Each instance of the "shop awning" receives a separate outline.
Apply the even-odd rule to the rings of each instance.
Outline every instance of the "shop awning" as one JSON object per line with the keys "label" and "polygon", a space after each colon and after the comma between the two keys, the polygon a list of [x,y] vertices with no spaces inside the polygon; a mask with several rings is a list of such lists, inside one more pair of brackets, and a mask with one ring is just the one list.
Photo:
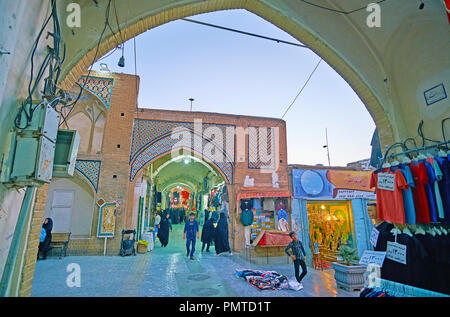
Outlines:
{"label": "shop awning", "polygon": [[275,197],[291,197],[291,194],[289,190],[285,189],[280,189],[269,187],[270,188],[256,187],[241,187],[237,188],[237,193],[236,200],[252,198]]}

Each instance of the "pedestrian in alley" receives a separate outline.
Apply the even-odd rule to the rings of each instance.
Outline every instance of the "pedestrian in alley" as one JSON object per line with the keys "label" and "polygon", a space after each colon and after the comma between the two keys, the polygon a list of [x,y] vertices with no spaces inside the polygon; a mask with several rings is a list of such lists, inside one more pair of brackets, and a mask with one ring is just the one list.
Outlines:
{"label": "pedestrian in alley", "polygon": [[[297,235],[293,230],[289,234],[292,240],[285,249],[286,254],[292,258],[294,265],[295,277],[298,282],[300,286],[299,290],[303,288],[301,281],[305,277],[307,273],[306,262],[306,253],[302,244]],[[301,265],[302,271],[301,275],[299,275],[299,268]],[[289,250],[291,250],[292,254],[289,253]]]}
{"label": "pedestrian in alley", "polygon": [[168,245],[169,239],[169,229],[171,233],[172,231],[172,226],[170,218],[170,213],[166,211],[165,211],[161,219],[158,230],[158,238],[160,239],[161,245],[162,247],[166,247]]}
{"label": "pedestrian in alley", "polygon": [[199,236],[199,228],[197,220],[195,218],[195,213],[191,212],[189,215],[189,220],[187,221],[186,222],[184,230],[184,234],[183,238],[187,240],[186,242],[187,256],[190,256],[190,260],[194,260],[194,255],[195,249],[196,237],[198,240]]}
{"label": "pedestrian in alley", "polygon": [[206,244],[206,252],[209,252],[210,245],[212,241],[213,241],[215,228],[214,227],[212,218],[209,218],[205,223],[202,228],[201,238],[202,244],[202,253],[204,250]]}
{"label": "pedestrian in alley", "polygon": [[222,253],[227,252],[231,255],[232,255],[231,249],[229,245],[228,236],[228,224],[227,217],[225,213],[220,213],[215,232],[214,243],[215,244],[216,256],[218,256]]}
{"label": "pedestrian in alley", "polygon": [[[52,235],[51,233],[53,225],[53,222],[51,218],[46,218],[43,223],[42,227],[45,231],[45,237],[43,241],[40,241],[37,258],[38,260],[40,257],[40,252],[42,255],[42,259],[46,260],[47,256],[47,254],[52,239]],[[44,236],[43,231],[41,236]]]}

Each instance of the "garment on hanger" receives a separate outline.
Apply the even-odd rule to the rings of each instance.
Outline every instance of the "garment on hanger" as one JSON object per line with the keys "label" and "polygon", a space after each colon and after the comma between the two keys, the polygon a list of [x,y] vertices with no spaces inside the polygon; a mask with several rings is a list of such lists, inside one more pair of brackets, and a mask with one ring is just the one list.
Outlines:
{"label": "garment on hanger", "polygon": [[377,215],[378,219],[385,220],[394,223],[405,224],[405,216],[402,190],[408,188],[407,182],[399,168],[394,172],[392,172],[387,168],[383,169],[383,173],[387,173],[395,176],[394,190],[390,190],[378,188],[378,176],[381,174],[372,173],[370,181],[370,188],[376,188],[377,210]]}
{"label": "garment on hanger", "polygon": [[274,211],[275,209],[275,203],[273,198],[264,198],[263,203],[263,209],[269,211]]}
{"label": "garment on hanger", "polygon": [[428,181],[425,185],[425,190],[429,207],[430,218],[430,222],[438,222],[438,214],[435,196],[434,189],[434,184],[436,180],[434,170],[432,166],[429,162],[425,161],[421,162],[425,165],[428,177]]}
{"label": "garment on hanger", "polygon": [[401,164],[397,167],[390,167],[393,172],[396,168],[400,169],[407,183],[408,188],[402,190],[404,207],[405,217],[405,222],[409,224],[416,224],[416,213],[415,209],[413,196],[412,192],[412,188],[415,186],[413,176],[410,169],[408,165],[404,164]]}
{"label": "garment on hanger", "polygon": [[254,198],[253,201],[253,208],[257,210],[258,210],[262,209],[261,200],[260,198]]}
{"label": "garment on hanger", "polygon": [[435,174],[436,180],[433,185],[433,189],[435,196],[437,210],[438,214],[438,218],[439,222],[442,222],[445,216],[444,215],[444,209],[441,195],[440,191],[439,182],[441,182],[443,177],[443,174],[436,159],[433,159],[433,162],[430,162],[433,168]]}
{"label": "garment on hanger", "polygon": [[444,157],[434,157],[438,164],[442,172],[442,179],[438,183],[439,188],[441,195],[444,212],[444,218],[443,222],[450,225],[450,164],[448,159]]}
{"label": "garment on hanger", "polygon": [[413,175],[415,185],[412,190],[416,214],[416,223],[430,223],[430,215],[427,198],[425,191],[424,185],[428,183],[428,176],[426,168],[423,163],[419,163],[416,165],[412,162],[409,166]]}

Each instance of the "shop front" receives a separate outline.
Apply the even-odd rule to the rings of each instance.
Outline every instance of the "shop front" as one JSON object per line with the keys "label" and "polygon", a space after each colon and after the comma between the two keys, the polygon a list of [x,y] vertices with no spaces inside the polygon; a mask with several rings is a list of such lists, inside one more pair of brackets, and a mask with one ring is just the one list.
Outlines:
{"label": "shop front", "polygon": [[289,233],[291,229],[289,220],[291,217],[291,194],[288,189],[245,187],[237,187],[236,204],[236,211],[237,219],[244,228],[246,258],[251,262],[262,264],[274,264],[287,262],[287,258],[284,252],[284,248],[290,242]]}
{"label": "shop front", "polygon": [[322,269],[331,268],[331,263],[339,260],[339,251],[344,245],[357,249],[359,257],[365,250],[370,249],[369,241],[373,223],[369,215],[370,204],[376,197],[374,192],[369,188],[370,172],[340,168],[323,168],[315,166],[303,166],[299,169],[289,165],[289,173],[292,178],[292,190],[293,194],[291,224],[293,230],[297,232],[299,237],[303,242],[307,256],[307,263],[315,268]]}

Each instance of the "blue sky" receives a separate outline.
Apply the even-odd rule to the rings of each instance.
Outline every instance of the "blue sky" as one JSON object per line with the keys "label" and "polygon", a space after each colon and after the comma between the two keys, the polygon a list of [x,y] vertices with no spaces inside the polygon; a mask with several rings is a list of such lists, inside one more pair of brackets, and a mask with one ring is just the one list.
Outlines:
{"label": "blue sky", "polygon": [[[136,37],[136,56],[137,74],[141,77],[138,107],[189,111],[190,105],[189,98],[194,97],[193,110],[280,118],[300,90],[319,60],[318,56],[308,49],[274,42],[178,20],[150,30]],[[331,165],[345,166],[349,162],[370,157],[370,143],[375,125],[364,105],[349,85],[323,60],[308,84],[284,118],[287,124],[288,164],[328,164],[326,150],[322,147],[325,143],[325,127],[328,131]],[[277,27],[257,16],[244,10],[230,10],[198,15],[189,18],[197,20],[294,42],[298,41]],[[125,68],[117,67],[121,50],[96,63],[93,68],[98,70],[100,62],[107,64],[111,72],[135,74],[133,39],[125,44]]]}

